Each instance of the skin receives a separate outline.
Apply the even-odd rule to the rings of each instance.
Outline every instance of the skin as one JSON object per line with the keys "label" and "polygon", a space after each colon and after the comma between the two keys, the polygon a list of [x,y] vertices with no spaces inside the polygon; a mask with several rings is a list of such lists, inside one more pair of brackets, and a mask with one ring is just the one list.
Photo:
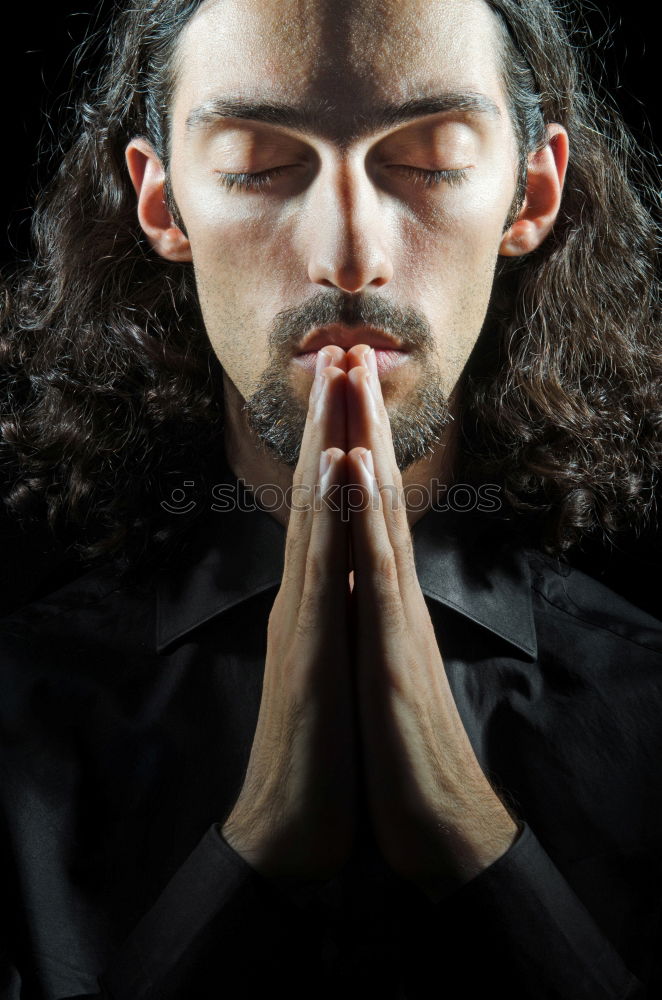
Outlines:
{"label": "skin", "polygon": [[[409,526],[418,515],[391,501],[404,486],[452,479],[455,440],[453,422],[427,457],[400,471],[395,459],[390,422],[425,376],[423,361],[437,370],[452,413],[458,412],[460,376],[485,320],[498,254],[517,256],[537,249],[557,216],[568,153],[567,136],[559,125],[548,125],[549,143],[529,158],[527,197],[515,223],[504,231],[516,186],[517,150],[499,72],[497,25],[483,0],[219,0],[203,5],[181,36],[172,118],[171,185],[185,231],[177,226],[165,203],[163,166],[146,139],[137,136],[127,148],[127,166],[137,193],[139,221],[154,250],[169,260],[192,261],[207,333],[226,374],[226,452],[234,472],[256,488],[265,482],[325,491],[340,483],[352,484],[366,502],[345,523],[329,506],[272,512],[287,526],[284,576],[270,616],[262,702],[244,786],[222,830],[230,845],[270,879],[331,878],[352,852],[359,815],[365,814],[381,852],[394,871],[434,897],[440,883],[468,881],[503,854],[515,840],[518,827],[480,768],[455,705],[414,566]],[[295,472],[263,448],[247,426],[242,407],[274,360],[268,345],[274,317],[326,291],[335,297],[375,297],[425,320],[432,335],[427,354],[380,378],[360,330],[343,329],[343,343],[320,350],[316,378],[289,360],[285,369],[292,403],[307,415]],[[314,130],[225,118],[186,129],[189,117],[217,95],[309,106],[325,100],[328,110],[314,119]],[[376,107],[442,92],[472,92],[492,103],[494,112],[446,111],[358,134],[356,124]],[[223,186],[223,174],[284,169],[257,191]],[[424,171],[461,171],[436,184],[424,183]]]}

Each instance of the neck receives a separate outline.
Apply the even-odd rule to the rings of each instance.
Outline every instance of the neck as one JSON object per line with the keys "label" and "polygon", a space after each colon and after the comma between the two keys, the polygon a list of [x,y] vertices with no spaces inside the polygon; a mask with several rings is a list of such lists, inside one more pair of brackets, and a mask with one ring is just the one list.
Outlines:
{"label": "neck", "polygon": [[[238,479],[242,479],[249,489],[258,490],[267,485],[275,486],[284,494],[291,485],[294,470],[280,462],[263,446],[248,426],[243,409],[243,398],[229,378],[224,373],[225,425],[224,440],[225,452],[230,469]],[[410,527],[424,515],[437,497],[438,486],[451,486],[457,451],[457,423],[458,405],[452,394],[449,407],[455,419],[450,422],[442,439],[430,455],[408,467],[401,475],[406,496],[410,498],[407,514]],[[289,520],[289,508],[284,504],[268,512],[286,528]]]}

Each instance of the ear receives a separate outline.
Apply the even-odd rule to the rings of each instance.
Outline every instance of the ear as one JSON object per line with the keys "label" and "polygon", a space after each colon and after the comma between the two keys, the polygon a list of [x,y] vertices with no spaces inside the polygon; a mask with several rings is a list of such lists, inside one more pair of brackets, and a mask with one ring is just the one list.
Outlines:
{"label": "ear", "polygon": [[548,142],[542,149],[529,155],[525,201],[516,221],[503,235],[499,251],[500,255],[512,257],[525,255],[538,248],[552,229],[560,207],[562,190],[569,157],[568,134],[561,125],[556,123],[547,125]]}
{"label": "ear", "polygon": [[134,138],[127,147],[125,157],[130,177],[138,198],[137,210],[139,222],[153,249],[161,256],[170,261],[192,261],[190,242],[183,232],[175,223],[166,203],[164,167],[151,144],[144,138]]}

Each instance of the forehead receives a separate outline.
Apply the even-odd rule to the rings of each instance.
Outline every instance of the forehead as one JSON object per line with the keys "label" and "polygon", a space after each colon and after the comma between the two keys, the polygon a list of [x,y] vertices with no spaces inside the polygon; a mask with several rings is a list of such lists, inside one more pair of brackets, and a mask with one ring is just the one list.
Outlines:
{"label": "forehead", "polygon": [[175,69],[174,121],[188,117],[192,110],[224,94],[246,102],[255,98],[320,107],[339,125],[350,123],[375,106],[404,103],[444,91],[461,91],[489,96],[505,113],[506,105],[499,73],[500,44],[496,19],[484,0],[207,0],[187,25],[179,41]]}

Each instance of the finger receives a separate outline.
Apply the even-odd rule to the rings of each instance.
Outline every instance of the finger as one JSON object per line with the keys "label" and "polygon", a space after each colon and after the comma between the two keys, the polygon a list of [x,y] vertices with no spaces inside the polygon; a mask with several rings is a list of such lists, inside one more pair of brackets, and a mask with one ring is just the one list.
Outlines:
{"label": "finger", "polygon": [[359,366],[364,366],[366,363],[365,359],[370,350],[370,345],[364,344],[358,344],[351,347],[346,353],[346,371],[348,372],[353,368]]}
{"label": "finger", "polygon": [[[407,526],[406,509],[402,492],[402,479],[394,453],[390,422],[381,392],[378,375],[366,365],[358,365],[351,368],[347,376],[347,438],[348,454],[354,447],[365,448],[371,451],[374,465],[374,474],[381,491],[388,528],[401,533]],[[374,352],[370,353],[374,363]]]}
{"label": "finger", "polygon": [[313,485],[317,482],[317,471],[319,460],[319,452],[330,447],[345,448],[345,401],[341,386],[335,384],[339,379],[342,384],[345,378],[344,369],[346,362],[345,352],[335,345],[329,345],[319,351],[313,380],[309,396],[307,416],[300,451],[299,459],[294,475],[294,482],[303,482]]}
{"label": "finger", "polygon": [[311,519],[312,523],[306,559],[304,589],[303,598],[314,611],[313,626],[319,629],[321,621],[328,620],[330,613],[344,613],[348,583],[348,524],[342,518],[341,495],[340,491],[345,480],[345,454],[341,449],[331,448],[320,453],[319,460],[319,488],[316,494]]}
{"label": "finger", "polygon": [[374,465],[371,453],[365,448],[355,448],[347,455],[347,478],[362,494],[362,502],[352,504],[350,523],[352,551],[355,569],[355,590],[359,624],[359,645],[372,647],[369,659],[383,659],[389,639],[395,633],[401,633],[405,623],[399,575],[395,554],[387,529],[378,485],[374,476]]}
{"label": "finger", "polygon": [[[374,474],[380,493],[384,520],[401,579],[401,587],[417,584],[414,556],[401,475],[395,458],[389,418],[383,399],[373,351],[368,349],[356,357],[348,358],[349,371],[347,378],[347,434],[349,455],[356,448],[365,448],[371,452]],[[349,482],[354,482],[353,473],[355,466],[353,462],[348,465]],[[356,364],[359,359],[367,363]]]}
{"label": "finger", "polygon": [[389,417],[383,397],[374,350],[366,345],[357,345],[348,352],[346,360],[347,366],[348,390],[354,390],[348,400],[348,406],[351,410],[347,431],[348,437],[347,441],[348,451],[353,447],[365,447],[373,450],[372,446],[365,443],[367,439],[378,446],[380,454],[374,457],[377,480],[381,482],[380,472],[387,471],[380,468],[386,460],[388,468],[388,478],[396,482],[401,478],[394,451]]}
{"label": "finger", "polygon": [[349,659],[346,655],[348,580],[348,549],[349,525],[341,518],[340,490],[345,480],[345,454],[340,449],[332,448],[320,454],[320,487],[312,517],[312,526],[306,558],[304,583],[294,629],[297,637],[303,644],[301,648],[307,652],[302,661],[310,665],[305,679],[313,684],[309,694],[327,705],[346,702],[350,695]]}
{"label": "finger", "polygon": [[344,384],[346,379],[345,371],[332,362],[337,361],[344,365],[344,351],[333,346],[319,352],[316,373],[311,391],[307,416],[297,467],[293,479],[290,512],[285,549],[284,580],[297,591],[300,598],[305,572],[305,563],[312,523],[312,515],[315,495],[319,482],[319,467],[320,453],[330,447],[344,446],[346,433],[345,400]]}

